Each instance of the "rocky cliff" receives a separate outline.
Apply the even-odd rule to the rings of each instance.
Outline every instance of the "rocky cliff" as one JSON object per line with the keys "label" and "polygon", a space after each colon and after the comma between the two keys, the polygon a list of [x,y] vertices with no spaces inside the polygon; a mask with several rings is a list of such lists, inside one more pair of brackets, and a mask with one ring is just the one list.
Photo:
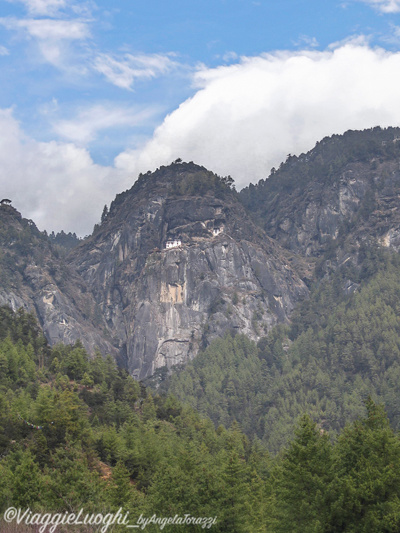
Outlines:
{"label": "rocky cliff", "polygon": [[351,240],[358,245],[362,242],[374,243],[399,249],[400,241],[400,128],[374,129],[358,132],[350,131],[341,136],[337,135],[324,139],[311,152],[295,157],[289,155],[286,162],[277,170],[273,169],[270,177],[246,188],[240,194],[243,204],[254,216],[259,225],[271,236],[287,248],[297,253],[308,256],[320,256],[335,243]]}
{"label": "rocky cliff", "polygon": [[[6,203],[0,206],[0,304],[26,307],[35,311],[51,344],[61,341],[69,344],[80,338],[91,353],[98,346],[103,353],[112,353],[138,380],[150,376],[157,370],[184,363],[195,356],[199,348],[229,331],[244,333],[257,340],[276,323],[287,321],[297,301],[308,295],[307,283],[313,278],[313,265],[317,264],[317,275],[325,276],[343,264],[361,269],[360,251],[370,244],[400,250],[400,128],[376,129],[349,133],[323,140],[311,151],[298,157],[291,156],[268,178],[236,194],[230,178],[222,178],[195,164],[178,162],[140,176],[131,189],[117,196],[93,233],[65,257],[34,225]],[[343,287],[349,291],[356,289],[360,275],[349,272]]]}
{"label": "rocky cliff", "polygon": [[91,289],[96,302],[107,322],[107,327],[119,341],[119,347],[130,373],[138,378],[149,376],[158,368],[184,363],[195,355],[199,346],[228,331],[240,331],[256,339],[276,323],[285,321],[299,298],[307,294],[307,288],[292,264],[300,265],[291,254],[287,253],[250,220],[229,182],[194,164],[177,163],[141,177],[130,190],[116,197],[105,220],[92,236],[72,252],[68,259],[70,267],[75,269]]}
{"label": "rocky cliff", "polygon": [[2,204],[0,208],[0,305],[8,305],[15,310],[21,307],[35,312],[50,344],[61,342],[68,344],[80,339],[91,352],[97,346],[103,353],[107,352],[117,356],[118,352],[112,344],[110,335],[106,332],[106,324],[84,280],[73,270],[59,259],[46,238],[36,227],[32,221],[22,218],[20,213],[10,205]]}

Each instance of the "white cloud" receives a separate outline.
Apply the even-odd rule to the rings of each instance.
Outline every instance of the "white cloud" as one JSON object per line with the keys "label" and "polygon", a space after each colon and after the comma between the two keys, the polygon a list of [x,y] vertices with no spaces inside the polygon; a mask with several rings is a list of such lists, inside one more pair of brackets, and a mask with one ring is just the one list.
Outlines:
{"label": "white cloud", "polygon": [[64,12],[69,11],[76,14],[87,15],[91,13],[93,4],[90,0],[87,2],[80,0],[77,2],[70,0],[6,0],[11,3],[20,3],[24,5],[29,14],[34,17],[38,16],[57,17],[63,14]]}
{"label": "white cloud", "polygon": [[384,13],[396,13],[400,12],[400,0],[357,0],[370,5],[380,11]]}
{"label": "white cloud", "polygon": [[288,153],[298,154],[311,149],[316,142],[325,136],[351,129],[361,129],[378,125],[385,126],[400,125],[400,53],[393,53],[350,42],[332,50],[324,51],[282,52],[244,59],[239,64],[198,71],[195,81],[199,89],[194,96],[181,104],[156,130],[151,140],[143,148],[125,151],[116,158],[117,167],[135,174],[170,162],[178,157],[200,163],[223,175],[230,174],[235,178],[239,188],[253,181],[267,177],[271,167],[279,165]]}
{"label": "white cloud", "polygon": [[59,13],[60,10],[66,7],[68,1],[64,0],[6,0],[12,2],[18,2],[24,4],[29,13],[34,16],[38,15],[43,16],[53,16]]}
{"label": "white cloud", "polygon": [[4,17],[0,19],[0,24],[9,30],[18,31],[30,39],[36,41],[41,54],[46,61],[59,68],[65,68],[68,48],[70,43],[83,41],[90,37],[90,30],[87,21],[78,19],[68,20],[46,18],[40,19],[17,19],[13,17]]}
{"label": "white cloud", "polygon": [[360,34],[358,35],[351,35],[339,41],[336,41],[330,44],[328,47],[329,50],[333,50],[341,48],[347,45],[357,46],[364,47],[368,47],[370,44],[373,36],[369,35]]}
{"label": "white cloud", "polygon": [[224,61],[228,63],[229,62],[236,61],[240,58],[239,57],[237,53],[233,51],[229,51],[224,54],[222,58],[223,60]]}
{"label": "white cloud", "polygon": [[104,167],[94,164],[88,152],[70,143],[59,143],[55,142],[39,143],[25,136],[10,110],[0,110],[0,184],[3,196],[12,199],[13,205],[22,212],[23,216],[34,220],[40,229],[74,231],[83,234],[91,232],[94,222],[98,221],[104,204],[109,202],[122,187],[127,185],[122,174],[111,167]]}
{"label": "white cloud", "polygon": [[307,35],[300,35],[297,41],[294,42],[295,46],[299,47],[300,48],[316,48],[320,45],[318,41],[315,37],[311,37]]}
{"label": "white cloud", "polygon": [[[70,143],[39,143],[25,136],[9,110],[0,112],[0,182],[4,197],[10,197],[23,214],[34,219],[41,228],[88,233],[99,217],[104,204],[110,202],[116,193],[130,186],[139,173],[180,158],[197,162],[223,175],[231,174],[236,180],[238,188],[267,176],[271,167],[279,165],[288,153],[297,154],[307,151],[325,136],[351,129],[361,129],[376,126],[400,126],[400,53],[371,47],[359,40],[342,44],[325,51],[279,52],[251,58],[242,58],[240,63],[211,69],[201,68],[193,79],[198,91],[166,117],[150,139],[120,154],[115,161],[116,168],[95,165],[87,150]],[[120,106],[111,107],[104,104],[79,111],[76,117],[53,124],[59,134],[76,142],[90,142],[101,130],[134,125],[135,121],[147,119],[132,108],[125,109],[126,119]],[[52,102],[55,109],[49,108],[49,121],[57,110],[57,102]]]}
{"label": "white cloud", "polygon": [[9,50],[4,46],[0,45],[0,56],[4,56],[9,55]]}
{"label": "white cloud", "polygon": [[69,21],[65,20],[43,19],[18,19],[11,17],[4,17],[0,19],[0,24],[11,30],[25,30],[29,36],[33,37],[41,41],[52,41],[56,42],[60,40],[77,40],[86,39],[90,34],[87,22],[75,20]]}
{"label": "white cloud", "polygon": [[160,54],[138,54],[140,55],[125,54],[122,59],[117,58],[108,54],[99,54],[94,61],[94,69],[105,76],[108,81],[121,88],[130,89],[137,79],[150,79],[167,73],[179,65],[171,58],[171,54],[166,55]]}
{"label": "white cloud", "polygon": [[95,139],[100,131],[124,127],[128,127],[132,128],[147,122],[153,117],[159,108],[150,108],[140,109],[133,107],[126,107],[111,105],[113,104],[103,105],[98,104],[87,108],[81,109],[73,119],[65,120],[61,120],[53,124],[53,128],[56,133],[65,139],[76,142],[80,144],[86,144]]}

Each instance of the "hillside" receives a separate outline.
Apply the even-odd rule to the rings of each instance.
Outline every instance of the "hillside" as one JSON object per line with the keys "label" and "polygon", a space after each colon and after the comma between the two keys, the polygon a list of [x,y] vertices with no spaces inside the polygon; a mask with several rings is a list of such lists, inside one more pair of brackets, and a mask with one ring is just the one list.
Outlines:
{"label": "hillside", "polygon": [[[153,397],[124,371],[117,368],[111,356],[104,360],[99,353],[92,361],[80,343],[70,346],[57,345],[53,350],[46,344],[33,317],[22,312],[14,314],[7,308],[0,308],[0,472],[2,482],[0,489],[0,531],[27,531],[26,526],[6,525],[2,513],[11,506],[47,513],[78,512],[82,507],[86,513],[115,513],[121,507],[130,514],[131,524],[135,524],[140,515],[173,515],[218,518],[214,531],[248,531],[256,527],[258,513],[264,513],[256,499],[261,488],[257,472],[265,478],[269,462],[267,454],[259,447],[252,448],[247,438],[236,428],[216,432],[211,422],[200,418],[193,410],[182,407],[173,397]],[[81,526],[79,531],[93,532],[97,528]],[[253,509],[251,515],[243,510],[248,507]],[[165,491],[165,486],[174,487],[173,491]],[[191,531],[202,531],[201,525]]]}
{"label": "hillside", "polygon": [[[400,524],[398,493],[400,486],[400,441],[388,424],[384,410],[370,399],[366,400],[362,415],[333,442],[307,415],[299,418],[295,436],[281,455],[271,458],[257,439],[249,441],[235,424],[228,430],[221,427],[215,430],[212,423],[170,396],[152,396],[109,358],[105,360],[99,355],[91,361],[80,343],[51,349],[47,346],[33,317],[22,312],[14,315],[8,308],[0,308],[0,476],[0,528],[3,533],[20,533],[28,531],[26,524],[6,523],[4,511],[11,507],[26,509],[45,517],[76,515],[82,509],[90,524],[99,513],[107,520],[120,509],[130,525],[137,525],[140,517],[191,517],[190,531],[199,532],[210,526],[214,532],[257,533],[289,533],[305,531],[347,531],[396,532]],[[178,525],[149,524],[148,531],[176,531]],[[79,532],[94,533],[100,526],[80,525]],[[126,531],[126,526],[113,526],[112,531]]]}
{"label": "hillside", "polygon": [[364,402],[368,395],[385,404],[392,425],[397,431],[400,427],[399,395],[400,347],[400,256],[378,251],[374,256],[368,254],[364,261],[358,291],[347,295],[340,290],[343,272],[338,271],[335,276],[315,286],[310,297],[297,307],[293,314],[290,326],[278,326],[256,344],[243,335],[217,340],[185,367],[179,369],[161,384],[161,390],[167,391],[213,420],[216,425],[223,424],[226,428],[236,420],[247,435],[257,435],[273,453],[277,453],[293,435],[293,421],[303,413],[309,413],[324,431],[336,434],[362,414]]}
{"label": "hillside", "polygon": [[231,177],[223,178],[198,165],[179,161],[140,176],[130,189],[118,195],[104,212],[92,235],[80,242],[72,235],[62,234],[47,237],[9,205],[0,206],[1,239],[0,302],[16,309],[21,306],[35,313],[51,345],[60,342],[73,343],[79,338],[91,354],[98,348],[105,356],[108,352],[137,379],[144,379],[190,361],[216,339],[241,332],[256,343],[278,324],[288,324],[298,303],[307,298],[312,285],[341,271],[339,291],[350,294],[359,288],[368,255],[376,249],[398,250],[400,225],[399,213],[400,183],[400,128],[375,129],[324,138],[310,153],[289,157],[269,178],[236,193]]}
{"label": "hillside", "polygon": [[[0,303],[11,307],[0,307],[0,476],[0,512],[12,506],[47,512],[115,512],[120,508],[130,512],[131,524],[141,515],[217,517],[212,531],[245,533],[340,532],[398,532],[400,527],[400,403],[400,259],[398,248],[400,177],[398,131],[376,129],[327,138],[308,154],[290,159],[268,180],[237,194],[230,178],[222,178],[193,163],[176,163],[140,177],[132,188],[117,196],[90,237],[77,244],[73,236],[54,243],[9,205],[0,205]],[[0,529],[6,533],[20,531],[1,522]],[[191,526],[191,531],[203,531],[201,524]]]}
{"label": "hillside", "polygon": [[106,329],[106,324],[97,307],[89,288],[81,277],[63,261],[57,250],[51,246],[46,236],[37,229],[33,221],[24,219],[19,212],[10,205],[0,205],[0,305],[8,305],[15,310],[21,307],[34,313],[37,317],[47,339],[53,345],[59,342],[73,343],[80,338],[89,351],[93,352],[96,346],[104,353],[118,354]]}

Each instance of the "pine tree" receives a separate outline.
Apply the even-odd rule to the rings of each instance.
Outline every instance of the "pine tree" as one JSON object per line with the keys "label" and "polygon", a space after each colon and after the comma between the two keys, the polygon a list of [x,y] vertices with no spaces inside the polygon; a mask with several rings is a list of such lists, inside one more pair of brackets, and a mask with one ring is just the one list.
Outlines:
{"label": "pine tree", "polygon": [[144,400],[142,408],[142,417],[144,422],[152,421],[155,420],[156,416],[156,409],[152,395],[149,393],[146,399]]}
{"label": "pine tree", "polygon": [[104,205],[103,211],[101,217],[101,223],[103,223],[106,219],[108,215],[109,212],[108,209],[107,205]]}
{"label": "pine tree", "polygon": [[44,488],[43,482],[38,465],[34,460],[30,451],[28,451],[23,453],[21,460],[14,472],[12,486],[13,504],[17,507],[34,509],[41,500],[41,493]]}
{"label": "pine tree", "polygon": [[276,502],[274,511],[275,527],[277,532],[299,532],[310,531],[314,532],[323,531],[323,527],[326,521],[327,510],[325,502],[325,494],[331,477],[331,460],[332,450],[327,434],[320,431],[308,415],[301,416],[294,440],[293,439],[284,455],[282,461],[277,467],[273,475],[275,479],[275,492]]}
{"label": "pine tree", "polygon": [[220,498],[218,502],[218,524],[221,531],[234,531],[238,533],[244,532],[248,532],[248,503],[250,498],[249,471],[246,463],[234,449],[226,454],[222,464],[221,477],[223,484],[221,490]]}
{"label": "pine tree", "polygon": [[122,461],[118,461],[112,472],[111,482],[108,489],[109,499],[113,508],[118,509],[121,507],[129,508],[130,506],[133,495],[132,489],[130,485],[130,478],[129,473]]}
{"label": "pine tree", "polygon": [[335,477],[330,490],[332,531],[343,531],[344,526],[348,531],[377,533],[384,532],[398,532],[400,528],[400,442],[398,438],[390,427],[383,407],[376,404],[369,398],[366,403],[367,411],[367,417],[361,420],[357,420],[352,426],[345,428],[338,441],[335,451],[334,469]]}

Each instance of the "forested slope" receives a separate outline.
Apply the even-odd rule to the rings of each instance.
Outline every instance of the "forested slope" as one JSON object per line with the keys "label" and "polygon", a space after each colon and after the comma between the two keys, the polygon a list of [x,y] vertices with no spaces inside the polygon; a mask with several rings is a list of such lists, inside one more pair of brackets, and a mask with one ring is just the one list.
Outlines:
{"label": "forested slope", "polygon": [[[12,506],[39,512],[78,511],[82,508],[87,512],[114,512],[121,507],[129,512],[133,525],[140,514],[165,516],[190,514],[197,517],[219,517],[214,531],[255,531],[263,510],[259,498],[264,489],[261,480],[266,480],[269,467],[269,456],[258,444],[251,445],[248,439],[236,428],[215,430],[211,421],[199,417],[192,409],[183,407],[172,397],[154,397],[124,371],[118,369],[111,357],[103,359],[99,354],[91,361],[81,345],[48,347],[33,317],[21,311],[15,315],[7,308],[0,308],[0,473],[2,481],[0,489],[0,511]],[[0,521],[0,531],[7,531],[5,523]],[[191,531],[203,530],[196,526]]]}
{"label": "forested slope", "polygon": [[[11,506],[35,513],[102,513],[114,513],[120,508],[129,515],[129,523],[134,525],[140,515],[162,517],[187,516],[216,518],[211,531],[243,533],[262,532],[396,532],[400,526],[400,440],[391,427],[382,408],[369,399],[360,407],[361,417],[345,428],[337,440],[333,440],[306,414],[299,419],[293,440],[276,457],[271,457],[257,438],[249,440],[234,423],[230,429],[214,428],[212,422],[184,406],[171,396],[152,396],[144,387],[116,367],[112,359],[99,356],[90,361],[82,345],[48,347],[32,316],[21,312],[14,314],[7,308],[0,308],[0,510],[0,528],[3,533],[30,531],[25,525],[5,524],[3,512]],[[257,351],[255,346],[239,336],[225,341],[224,347],[230,345],[231,361],[235,362],[242,351]],[[79,525],[79,531],[94,532],[99,528]],[[192,525],[187,531],[204,531],[202,524]],[[149,532],[160,531],[160,525],[146,526]],[[164,532],[176,531],[178,527],[165,525]],[[126,531],[126,526],[116,526],[109,531]]]}
{"label": "forested slope", "polygon": [[214,421],[216,425],[222,424],[228,426],[236,419],[246,434],[259,436],[271,451],[277,453],[292,435],[294,420],[304,412],[310,413],[323,429],[336,433],[363,413],[363,401],[369,395],[385,403],[392,426],[398,430],[400,422],[400,260],[398,255],[370,249],[358,273],[360,285],[357,291],[348,296],[341,289],[346,272],[340,271],[316,285],[310,298],[302,303],[294,314],[290,327],[279,326],[256,345],[244,336],[228,337],[215,341],[184,369],[173,375],[161,386]]}

